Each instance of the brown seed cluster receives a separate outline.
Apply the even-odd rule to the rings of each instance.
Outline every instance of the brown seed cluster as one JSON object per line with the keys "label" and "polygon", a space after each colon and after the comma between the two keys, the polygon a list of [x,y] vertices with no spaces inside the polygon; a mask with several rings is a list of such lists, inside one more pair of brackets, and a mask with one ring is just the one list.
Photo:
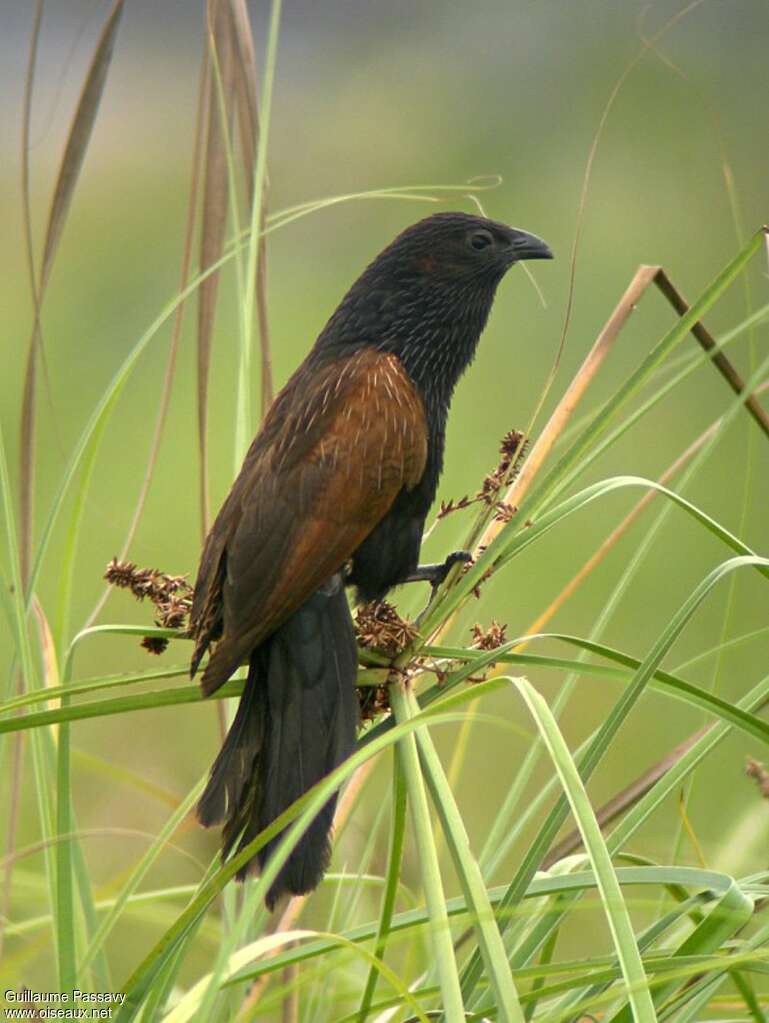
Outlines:
{"label": "brown seed cluster", "polygon": [[[155,624],[159,627],[178,630],[183,635],[192,605],[192,589],[184,576],[173,576],[152,568],[139,568],[132,562],[122,562],[114,557],[106,569],[104,578],[111,584],[119,588],[129,589],[137,600],[142,601],[146,598],[156,607]],[[141,645],[150,653],[160,654],[167,648],[168,639],[148,636],[144,638]]]}
{"label": "brown seed cluster", "polygon": [[507,642],[506,630],[508,626],[504,623],[500,623],[493,619],[486,630],[478,623],[471,627],[471,631],[473,638],[473,646],[477,649],[488,651],[497,649]]}
{"label": "brown seed cluster", "polygon": [[[493,573],[493,565],[485,571],[471,591],[476,598],[480,600],[480,594],[481,586],[490,579]],[[463,566],[463,574],[467,573],[476,563],[477,559],[473,558]],[[486,549],[486,545],[479,545],[478,550],[478,555],[481,556]]]}
{"label": "brown seed cluster", "polygon": [[142,640],[140,646],[149,653],[155,655],[161,655],[167,648],[169,642],[167,638],[154,636],[145,636]]}
{"label": "brown seed cluster", "polygon": [[467,495],[457,500],[442,501],[437,516],[439,520],[456,511],[466,508],[475,503],[483,503],[490,507],[496,506],[495,518],[500,521],[507,522],[511,520],[517,509],[513,506],[502,502],[497,502],[497,497],[501,489],[513,481],[519,470],[528,445],[522,432],[512,429],[503,438],[499,446],[500,458],[496,467],[484,477],[481,487],[472,498]]}
{"label": "brown seed cluster", "polygon": [[439,510],[437,514],[437,519],[440,520],[444,518],[448,515],[456,511],[469,507],[476,499],[471,499],[466,495],[456,501],[450,498],[448,501],[441,501]]}
{"label": "brown seed cluster", "polygon": [[[414,624],[401,618],[393,605],[386,601],[363,604],[357,611],[355,617],[355,625],[357,640],[360,647],[377,650],[391,658],[397,657],[418,635]],[[365,686],[358,689],[361,717],[363,721],[372,720],[390,711],[389,692],[387,684],[377,686]]]}
{"label": "brown seed cluster", "polygon": [[523,433],[516,430],[511,430],[503,438],[500,444],[500,459],[495,469],[485,477],[479,494],[485,502],[490,505],[494,504],[496,496],[501,488],[512,481],[519,470],[520,464],[525,453],[527,446]]}
{"label": "brown seed cluster", "polygon": [[413,623],[401,618],[393,605],[386,601],[364,604],[358,610],[355,617],[356,634],[360,646],[379,650],[391,658],[395,657],[418,635]]}

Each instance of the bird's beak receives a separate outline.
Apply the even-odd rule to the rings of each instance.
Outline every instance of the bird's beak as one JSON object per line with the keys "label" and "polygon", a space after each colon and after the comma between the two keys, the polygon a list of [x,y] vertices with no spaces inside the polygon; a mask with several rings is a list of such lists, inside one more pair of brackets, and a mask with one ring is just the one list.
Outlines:
{"label": "bird's beak", "polygon": [[547,244],[535,235],[514,228],[511,232],[511,254],[514,261],[538,259],[553,259],[553,253]]}

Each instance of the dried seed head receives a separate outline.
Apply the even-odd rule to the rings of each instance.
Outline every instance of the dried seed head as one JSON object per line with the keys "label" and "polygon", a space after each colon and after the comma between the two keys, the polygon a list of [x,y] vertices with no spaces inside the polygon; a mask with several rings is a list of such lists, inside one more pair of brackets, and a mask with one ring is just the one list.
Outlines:
{"label": "dried seed head", "polygon": [[117,557],[113,557],[106,569],[104,577],[110,584],[120,588],[130,588],[138,566],[131,562],[120,562]]}
{"label": "dried seed head", "polygon": [[522,453],[522,449],[525,443],[525,435],[520,431],[513,429],[508,432],[503,438],[500,444],[500,453],[511,459],[516,457]]}
{"label": "dried seed head", "polygon": [[171,595],[180,593],[191,597],[192,589],[184,576],[172,576],[153,568],[138,569],[133,562],[121,562],[114,557],[107,567],[104,577],[110,583],[120,588],[129,588],[137,599],[142,600],[147,597],[154,603],[158,604],[168,601]]}
{"label": "dried seed head", "polygon": [[488,628],[484,629],[480,624],[476,623],[470,630],[473,636],[473,646],[478,649],[487,651],[496,649],[503,645],[507,640],[506,632],[507,626],[505,623],[500,623],[493,619]]}
{"label": "dried seed head", "polygon": [[169,641],[166,638],[150,636],[145,636],[141,642],[141,646],[153,655],[160,655],[167,649]]}
{"label": "dried seed head", "polygon": [[172,596],[166,601],[157,602],[158,613],[155,618],[156,624],[165,628],[181,630],[185,628],[192,604],[191,598],[186,596]]}
{"label": "dried seed head", "polygon": [[517,511],[517,507],[503,501],[497,503],[497,509],[494,519],[498,521],[507,523],[511,521]]}
{"label": "dried seed head", "polygon": [[[528,444],[523,433],[517,430],[510,430],[502,439],[499,446],[500,458],[496,467],[484,477],[480,488],[472,498],[467,495],[456,501],[452,499],[441,502],[435,521],[439,521],[454,512],[477,503],[483,503],[490,507],[495,505],[497,496],[503,486],[507,486],[515,479],[526,451]],[[515,509],[508,518],[500,518],[499,513],[496,517],[502,521],[509,521]],[[508,514],[503,510],[502,515]]]}
{"label": "dried seed head", "polygon": [[413,624],[401,618],[392,604],[386,601],[364,604],[356,613],[355,624],[358,642],[361,646],[381,650],[389,657],[395,657],[416,637],[417,631]]}
{"label": "dried seed head", "polygon": [[[128,589],[139,602],[147,598],[156,606],[155,624],[161,627],[176,629],[182,633],[187,627],[187,621],[192,605],[192,588],[184,576],[167,574],[152,568],[139,569],[134,563],[113,558],[106,568],[104,578],[115,587]],[[146,636],[141,645],[150,652],[156,654],[163,653],[169,640]]]}
{"label": "dried seed head", "polygon": [[474,503],[475,499],[470,500],[469,496],[465,495],[457,501],[450,499],[447,501],[441,501],[440,507],[436,517],[438,521],[444,518],[451,513],[465,508]]}

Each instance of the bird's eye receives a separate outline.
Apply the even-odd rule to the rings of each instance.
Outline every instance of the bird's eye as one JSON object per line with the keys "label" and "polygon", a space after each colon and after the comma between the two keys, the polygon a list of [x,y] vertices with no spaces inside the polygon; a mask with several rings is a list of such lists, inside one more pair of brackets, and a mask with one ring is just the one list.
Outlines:
{"label": "bird's eye", "polygon": [[479,251],[494,244],[494,239],[492,234],[487,230],[478,230],[471,233],[468,238],[469,245],[474,249]]}

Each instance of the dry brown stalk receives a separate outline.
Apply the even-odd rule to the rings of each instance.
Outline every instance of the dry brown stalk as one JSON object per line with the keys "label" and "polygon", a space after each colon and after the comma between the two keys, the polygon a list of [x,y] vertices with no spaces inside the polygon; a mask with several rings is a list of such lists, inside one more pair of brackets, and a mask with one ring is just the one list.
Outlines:
{"label": "dry brown stalk", "polygon": [[[255,163],[259,134],[258,89],[253,37],[246,0],[231,0],[231,14],[235,61],[235,94],[245,179],[250,200],[253,204],[253,189],[255,178]],[[267,244],[264,232],[266,221],[269,178],[265,172],[261,208],[255,287],[257,325],[261,357],[261,418],[265,415],[272,401],[273,393],[272,363],[267,300]]]}
{"label": "dry brown stalk", "polygon": [[[182,301],[176,307],[160,400],[151,447],[140,491],[126,537],[118,557],[120,561],[125,560],[136,533],[144,509],[149,488],[154,474],[168,412],[176,366],[186,301]],[[208,45],[205,45],[202,61],[193,146],[192,167],[180,277],[180,292],[186,288],[189,278],[200,178],[203,135],[209,72]],[[93,624],[103,608],[111,589],[106,587],[82,628],[88,628]]]}
{"label": "dry brown stalk", "polygon": [[[207,23],[209,47],[219,73],[211,73],[208,78],[206,139],[204,149],[204,176],[199,261],[201,272],[216,262],[222,253],[230,199],[228,179],[226,141],[230,134],[234,80],[229,9],[228,0],[209,0],[207,7]],[[209,516],[207,432],[208,402],[208,386],[212,339],[216,310],[220,273],[218,269],[201,282],[198,292],[197,355],[198,390],[198,442],[200,466],[200,484],[199,495],[202,537],[206,535]],[[223,124],[222,111],[229,120]]]}
{"label": "dry brown stalk", "polygon": [[[294,963],[286,966],[283,971],[283,982],[287,990],[281,1006],[281,1023],[297,1023],[299,1016],[299,993],[296,983],[299,973],[298,964]],[[287,950],[294,946],[288,945]]]}
{"label": "dry brown stalk", "polygon": [[[717,350],[717,343],[702,323],[698,321],[691,327],[691,332],[706,352],[712,353],[711,360],[736,394],[742,394],[746,385],[724,353]],[[680,316],[685,315],[691,307],[671,281],[664,269],[660,268],[654,280],[655,284]],[[769,438],[769,417],[757,401],[755,394],[751,394],[744,401],[745,406],[765,435]]]}
{"label": "dry brown stalk", "polygon": [[[654,279],[660,268],[655,266],[640,266],[625,292],[601,331],[577,373],[567,389],[534,445],[519,474],[508,489],[503,499],[506,505],[518,507],[572,416],[575,410],[615,342],[619,333],[639,300]],[[493,521],[487,528],[480,541],[480,545],[488,546],[495,538],[505,523]]]}

